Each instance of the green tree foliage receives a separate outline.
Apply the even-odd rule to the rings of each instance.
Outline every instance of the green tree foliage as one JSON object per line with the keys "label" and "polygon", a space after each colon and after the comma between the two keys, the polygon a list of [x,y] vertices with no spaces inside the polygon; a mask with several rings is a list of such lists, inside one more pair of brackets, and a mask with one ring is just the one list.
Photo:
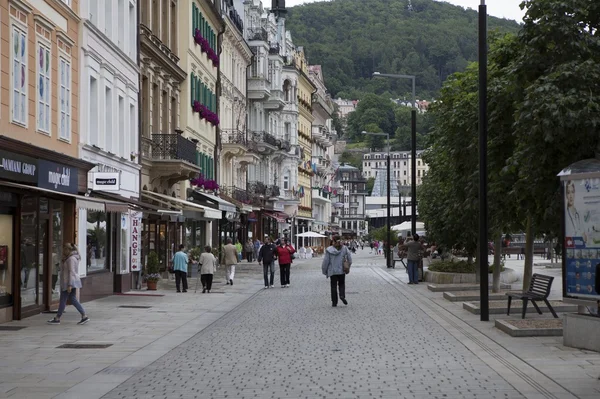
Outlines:
{"label": "green tree foliage", "polygon": [[349,165],[353,166],[361,170],[362,172],[362,155],[363,154],[359,153],[347,151],[340,155],[339,160],[340,164],[344,164],[345,163]]}
{"label": "green tree foliage", "polygon": [[366,188],[366,189],[369,194],[372,193],[373,188],[375,183],[375,179],[374,177],[370,177],[367,179]]}
{"label": "green tree foliage", "polygon": [[[311,64],[322,64],[327,79],[326,84],[333,97],[360,99],[367,93],[383,94],[387,92],[397,97],[411,98],[411,81],[370,78],[373,71],[416,75],[419,98],[435,98],[443,81],[454,72],[463,71],[469,62],[477,60],[477,12],[443,2],[428,0],[412,0],[413,12],[408,10],[406,0],[340,0],[336,1],[311,3],[291,8],[286,21],[287,28],[291,30],[294,43],[305,48]],[[519,24],[509,20],[489,18],[490,29],[505,32],[516,32]]]}

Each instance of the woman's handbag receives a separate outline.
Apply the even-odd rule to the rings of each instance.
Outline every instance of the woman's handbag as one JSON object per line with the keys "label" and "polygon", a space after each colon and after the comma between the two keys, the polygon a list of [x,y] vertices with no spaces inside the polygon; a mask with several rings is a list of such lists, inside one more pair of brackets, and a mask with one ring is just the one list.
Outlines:
{"label": "woman's handbag", "polygon": [[345,274],[349,274],[350,272],[350,267],[351,265],[349,261],[348,260],[347,255],[344,255],[343,264],[343,269]]}

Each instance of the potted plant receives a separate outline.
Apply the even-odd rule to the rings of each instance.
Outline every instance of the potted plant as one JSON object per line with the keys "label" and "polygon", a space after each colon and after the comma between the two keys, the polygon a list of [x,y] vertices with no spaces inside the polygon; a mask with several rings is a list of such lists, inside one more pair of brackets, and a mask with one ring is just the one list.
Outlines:
{"label": "potted plant", "polygon": [[192,269],[192,265],[193,265],[197,264],[199,260],[202,253],[202,251],[199,247],[195,247],[191,249],[190,249],[188,253],[189,262],[188,267],[188,275],[192,276],[191,275]]}
{"label": "potted plant", "polygon": [[159,268],[159,260],[158,256],[156,252],[153,251],[148,254],[148,257],[146,267],[146,273],[144,276],[144,280],[146,281],[148,290],[157,290],[157,283],[160,279]]}

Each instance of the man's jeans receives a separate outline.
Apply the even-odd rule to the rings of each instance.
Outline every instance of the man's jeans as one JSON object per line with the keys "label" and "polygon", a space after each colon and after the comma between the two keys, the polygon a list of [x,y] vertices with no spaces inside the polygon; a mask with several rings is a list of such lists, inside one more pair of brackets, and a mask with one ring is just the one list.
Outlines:
{"label": "man's jeans", "polygon": [[409,277],[409,282],[412,283],[418,283],[418,267],[419,261],[415,260],[407,260],[407,269]]}
{"label": "man's jeans", "polygon": [[187,291],[188,287],[187,277],[187,273],[179,270],[175,270],[176,284],[176,288],[177,292],[180,292],[180,285],[182,282],[183,290],[183,291]]}
{"label": "man's jeans", "polygon": [[[265,286],[270,286],[274,285],[274,281],[275,267],[274,261],[269,262],[263,262],[263,266],[264,280]],[[268,273],[270,269],[270,283],[269,285]]]}
{"label": "man's jeans", "polygon": [[72,288],[70,293],[66,290],[60,292],[60,300],[58,309],[57,314],[57,318],[60,319],[65,309],[67,302],[69,299],[73,305],[82,316],[85,315],[85,310],[77,299],[76,294],[77,289]]}

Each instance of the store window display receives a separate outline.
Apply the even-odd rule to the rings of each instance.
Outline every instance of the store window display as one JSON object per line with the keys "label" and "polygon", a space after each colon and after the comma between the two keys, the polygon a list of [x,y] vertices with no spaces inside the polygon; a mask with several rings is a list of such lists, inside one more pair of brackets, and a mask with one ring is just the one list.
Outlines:
{"label": "store window display", "polygon": [[87,273],[108,269],[109,265],[107,241],[107,234],[109,218],[105,212],[97,211],[88,211],[87,216],[87,235],[86,250],[87,254],[86,259]]}
{"label": "store window display", "polygon": [[0,307],[9,306],[12,304],[12,277],[14,252],[13,229],[13,215],[7,214],[0,214]]}

